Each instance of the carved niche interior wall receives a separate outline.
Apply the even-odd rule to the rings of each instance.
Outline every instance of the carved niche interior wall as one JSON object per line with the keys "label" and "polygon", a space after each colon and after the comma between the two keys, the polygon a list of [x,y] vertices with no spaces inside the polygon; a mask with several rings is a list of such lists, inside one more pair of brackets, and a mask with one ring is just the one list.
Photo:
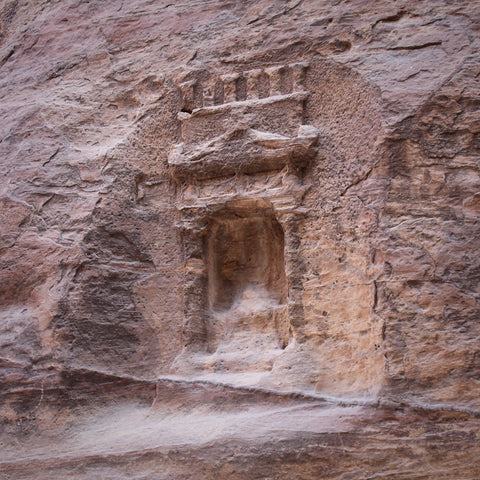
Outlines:
{"label": "carved niche interior wall", "polygon": [[223,76],[217,79],[198,74],[181,85],[182,108],[178,115],[181,126],[181,142],[172,148],[168,160],[171,176],[177,187],[177,203],[185,264],[184,291],[184,352],[175,361],[174,370],[179,373],[218,371],[225,373],[260,372],[271,369],[272,363],[294,339],[300,341],[298,327],[303,325],[302,284],[302,261],[299,252],[298,226],[305,212],[302,199],[308,187],[302,181],[303,172],[315,155],[318,132],[314,127],[302,124],[304,113],[304,102],[308,95],[304,85],[307,63],[296,63]]}

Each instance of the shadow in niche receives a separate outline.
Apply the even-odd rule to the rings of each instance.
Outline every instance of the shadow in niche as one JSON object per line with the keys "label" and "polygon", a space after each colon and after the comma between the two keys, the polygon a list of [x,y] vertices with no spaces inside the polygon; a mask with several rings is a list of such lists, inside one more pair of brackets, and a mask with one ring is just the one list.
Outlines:
{"label": "shadow in niche", "polygon": [[224,310],[230,308],[235,301],[239,299],[247,288],[259,289],[264,290],[266,295],[278,303],[284,303],[286,299],[286,280],[284,264],[284,236],[282,228],[271,211],[265,210],[244,211],[240,210],[227,211],[212,218],[208,230],[206,242],[208,273],[209,306],[211,310]]}
{"label": "shadow in niche", "polygon": [[[211,217],[205,239],[205,255],[207,263],[208,285],[207,352],[223,353],[236,361],[228,362],[224,359],[222,364],[229,369],[236,369],[251,363],[246,357],[250,354],[258,360],[258,351],[278,350],[284,348],[288,344],[290,332],[286,303],[287,297],[287,281],[285,271],[283,229],[275,216],[271,205],[266,202],[254,200],[243,200],[232,203]],[[265,369],[265,365],[260,362],[258,368]],[[241,359],[233,352],[242,352]]]}

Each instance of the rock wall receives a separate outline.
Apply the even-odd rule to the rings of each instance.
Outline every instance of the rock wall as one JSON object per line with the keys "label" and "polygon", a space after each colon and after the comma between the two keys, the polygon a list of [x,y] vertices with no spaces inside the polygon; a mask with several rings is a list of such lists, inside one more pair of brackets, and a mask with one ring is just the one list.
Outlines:
{"label": "rock wall", "polygon": [[[346,402],[440,408],[479,414],[480,361],[479,324],[480,89],[479,44],[480,7],[473,1],[370,2],[276,1],[241,2],[195,1],[177,4],[160,1],[62,2],[14,0],[0,3],[0,169],[0,252],[2,265],[0,283],[0,352],[6,393],[43,377],[48,386],[52,372],[89,372],[141,382],[200,382]],[[5,418],[22,415],[11,402]],[[56,376],[51,388],[65,388]]]}

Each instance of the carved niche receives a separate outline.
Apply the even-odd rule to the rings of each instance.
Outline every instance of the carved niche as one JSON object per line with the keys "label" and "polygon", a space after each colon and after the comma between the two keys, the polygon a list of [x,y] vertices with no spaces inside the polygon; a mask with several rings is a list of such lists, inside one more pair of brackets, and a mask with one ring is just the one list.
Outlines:
{"label": "carved niche", "polygon": [[172,148],[168,160],[171,177],[177,186],[178,227],[181,231],[184,260],[184,330],[185,348],[191,351],[213,353],[220,344],[243,330],[250,339],[257,334],[279,349],[285,348],[303,323],[302,286],[302,262],[299,250],[298,226],[305,212],[301,201],[308,187],[302,183],[303,171],[316,154],[317,131],[314,127],[302,124],[305,100],[308,94],[303,85],[308,64],[297,63],[208,78],[190,79],[180,85],[182,107],[178,115],[181,127],[181,142]]}

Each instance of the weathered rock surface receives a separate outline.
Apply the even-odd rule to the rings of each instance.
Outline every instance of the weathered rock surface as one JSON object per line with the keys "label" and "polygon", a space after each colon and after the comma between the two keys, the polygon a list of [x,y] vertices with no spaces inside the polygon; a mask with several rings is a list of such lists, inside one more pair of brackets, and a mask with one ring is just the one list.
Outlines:
{"label": "weathered rock surface", "polygon": [[243,2],[191,1],[179,4],[160,1],[109,2],[8,0],[0,3],[0,258],[0,397],[0,479],[52,478],[316,478],[422,478],[479,479],[480,393],[480,167],[480,5],[474,1],[273,1]]}

